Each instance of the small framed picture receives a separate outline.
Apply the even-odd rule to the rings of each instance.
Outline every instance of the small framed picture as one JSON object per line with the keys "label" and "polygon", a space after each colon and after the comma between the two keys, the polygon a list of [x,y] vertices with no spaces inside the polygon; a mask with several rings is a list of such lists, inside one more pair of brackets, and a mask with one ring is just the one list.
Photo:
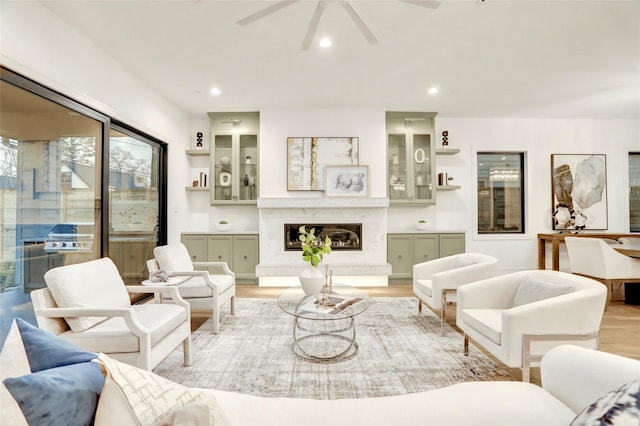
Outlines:
{"label": "small framed picture", "polygon": [[327,165],[325,169],[325,196],[330,197],[367,197],[369,194],[369,186],[368,182],[369,174],[369,165],[352,166],[340,165]]}

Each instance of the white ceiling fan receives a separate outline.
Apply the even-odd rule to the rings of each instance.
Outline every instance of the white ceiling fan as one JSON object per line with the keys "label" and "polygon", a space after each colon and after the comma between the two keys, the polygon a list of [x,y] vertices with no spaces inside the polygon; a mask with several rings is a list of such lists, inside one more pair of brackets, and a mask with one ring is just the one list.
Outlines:
{"label": "white ceiling fan", "polygon": [[[319,0],[314,11],[301,47],[302,50],[308,50],[315,36],[319,22],[325,8],[328,3],[336,2],[340,3],[364,37],[371,44],[376,44],[378,40],[371,29],[362,16],[362,15],[349,0]],[[301,0],[281,0],[236,22],[240,25],[246,25],[284,8]],[[396,0],[398,1],[411,4],[418,6],[434,9],[440,5],[440,1],[430,0]]]}

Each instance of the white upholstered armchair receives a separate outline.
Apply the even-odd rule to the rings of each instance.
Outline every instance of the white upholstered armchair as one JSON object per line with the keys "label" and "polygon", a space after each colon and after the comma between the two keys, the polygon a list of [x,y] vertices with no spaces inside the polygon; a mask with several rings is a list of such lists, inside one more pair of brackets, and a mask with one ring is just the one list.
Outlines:
{"label": "white upholstered armchair", "polygon": [[528,270],[498,276],[459,287],[457,291],[457,325],[464,334],[464,353],[468,353],[469,337],[508,366],[522,369],[524,381],[529,381],[531,364],[539,361],[544,353],[553,347],[566,343],[597,349],[600,325],[604,311],[607,290],[601,283],[589,278],[552,270]]}
{"label": "white upholstered armchair", "polygon": [[[184,243],[168,245],[159,246],[154,249],[155,259],[147,262],[150,275],[159,270],[164,271],[173,282],[181,295],[191,306],[191,311],[203,311],[212,312],[214,333],[219,333],[221,308],[226,302],[230,303],[230,313],[235,315],[235,275],[228,267],[227,262],[193,262]],[[207,268],[216,269],[222,273],[211,274]],[[205,270],[195,270],[201,267]]]}
{"label": "white upholstered armchair", "polygon": [[566,245],[572,273],[593,278],[603,283],[607,287],[608,295],[607,302],[611,299],[615,284],[640,281],[640,260],[618,252],[614,249],[615,245],[608,244],[600,239],[584,237],[565,237],[564,241]]}
{"label": "white upholstered armchair", "polygon": [[[148,286],[125,286],[115,264],[108,257],[96,260],[54,268],[46,272],[44,276],[47,287],[33,291],[31,296],[38,326],[42,329],[72,342],[92,352],[102,352],[120,361],[151,370],[182,344],[185,365],[191,365],[191,338],[190,307],[180,296],[176,288]],[[130,293],[162,293],[168,296],[167,303],[148,303],[131,305]]]}
{"label": "white upholstered armchair", "polygon": [[446,305],[448,301],[454,301],[456,289],[461,285],[491,277],[495,274],[498,261],[494,257],[478,253],[461,253],[413,265],[413,291],[419,300],[418,304],[419,312],[422,312],[422,303],[426,303],[431,309],[440,310],[442,322],[446,314]]}

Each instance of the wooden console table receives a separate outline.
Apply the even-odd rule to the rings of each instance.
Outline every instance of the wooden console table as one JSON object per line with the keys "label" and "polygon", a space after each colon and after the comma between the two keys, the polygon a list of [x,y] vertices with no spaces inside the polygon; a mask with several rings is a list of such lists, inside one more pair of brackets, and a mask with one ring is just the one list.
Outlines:
{"label": "wooden console table", "polygon": [[573,237],[583,237],[609,239],[616,240],[625,237],[638,237],[640,234],[626,234],[604,233],[590,233],[584,232],[576,234],[568,232],[562,232],[564,233],[542,234],[538,234],[538,269],[546,269],[546,243],[550,241],[552,248],[552,270],[559,270],[559,253],[560,243],[564,242],[564,238],[568,236]]}

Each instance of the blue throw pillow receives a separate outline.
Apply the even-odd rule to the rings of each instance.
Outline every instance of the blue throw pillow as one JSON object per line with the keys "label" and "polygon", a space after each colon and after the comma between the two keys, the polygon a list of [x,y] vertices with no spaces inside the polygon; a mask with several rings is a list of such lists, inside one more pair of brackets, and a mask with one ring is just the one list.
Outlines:
{"label": "blue throw pillow", "polygon": [[16,320],[23,342],[32,373],[16,378],[7,378],[3,382],[19,405],[29,425],[89,425],[93,423],[99,397],[105,381],[104,377],[98,365],[90,361],[98,356],[77,345],[38,328],[19,318]]}
{"label": "blue throw pillow", "polygon": [[40,371],[16,378],[7,378],[3,382],[20,407],[29,425],[58,426],[92,425],[100,393],[104,384],[104,378],[97,363],[85,362]]}
{"label": "blue throw pillow", "polygon": [[46,331],[42,330],[19,318],[15,318],[20,332],[32,372],[36,372],[56,367],[86,362],[90,361],[98,356],[97,354],[88,351],[73,343],[58,337]]}

